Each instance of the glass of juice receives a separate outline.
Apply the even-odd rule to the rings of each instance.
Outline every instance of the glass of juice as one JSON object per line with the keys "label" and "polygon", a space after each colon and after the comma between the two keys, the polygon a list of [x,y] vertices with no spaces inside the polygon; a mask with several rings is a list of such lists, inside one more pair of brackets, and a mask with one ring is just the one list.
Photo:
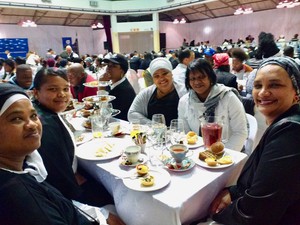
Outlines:
{"label": "glass of juice", "polygon": [[201,130],[201,132],[204,144],[206,148],[210,148],[211,145],[216,142],[221,141],[222,141],[222,132],[223,124],[220,116],[207,116],[206,117],[200,118]]}

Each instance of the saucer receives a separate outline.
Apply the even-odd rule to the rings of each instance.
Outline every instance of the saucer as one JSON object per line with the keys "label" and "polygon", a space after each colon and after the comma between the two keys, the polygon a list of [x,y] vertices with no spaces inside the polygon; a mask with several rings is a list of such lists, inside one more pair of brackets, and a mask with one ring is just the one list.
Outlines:
{"label": "saucer", "polygon": [[166,168],[171,171],[179,172],[183,172],[191,169],[195,166],[195,162],[191,159],[189,158],[185,158],[182,162],[181,164],[177,164],[174,159],[175,158],[169,158],[169,160],[168,160],[164,163]]}
{"label": "saucer", "polygon": [[127,161],[127,156],[123,154],[119,159],[119,163],[121,166],[130,167],[134,167],[139,164],[145,164],[148,160],[148,156],[145,154],[140,154],[139,159],[136,163],[131,163]]}

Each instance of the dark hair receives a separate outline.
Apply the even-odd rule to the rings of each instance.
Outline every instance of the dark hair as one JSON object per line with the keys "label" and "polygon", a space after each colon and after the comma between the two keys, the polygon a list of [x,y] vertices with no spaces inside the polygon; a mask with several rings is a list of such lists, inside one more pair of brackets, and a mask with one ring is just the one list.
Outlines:
{"label": "dark hair", "polygon": [[40,90],[41,86],[45,83],[47,83],[48,77],[55,77],[57,76],[62,78],[67,81],[68,81],[68,78],[65,70],[61,69],[48,68],[48,69],[43,68],[39,70],[35,76],[33,83],[34,83],[34,88],[38,90]]}
{"label": "dark hair", "polygon": [[17,65],[27,64],[26,63],[26,59],[22,57],[19,56],[15,58],[15,61]]}
{"label": "dark hair", "polygon": [[211,65],[207,60],[199,58],[194,60],[189,64],[187,68],[186,73],[185,85],[188,90],[191,89],[189,77],[190,72],[199,72],[203,74],[204,75],[208,76],[208,78],[210,81],[211,85],[215,85],[217,80],[217,77]]}
{"label": "dark hair", "polygon": [[217,70],[224,72],[228,72],[229,74],[230,70],[230,65],[222,65],[218,67]]}
{"label": "dark hair", "polygon": [[242,62],[248,59],[249,58],[248,56],[242,48],[232,48],[230,52],[231,53],[231,57],[233,58],[237,58],[238,59]]}
{"label": "dark hair", "polygon": [[19,72],[22,72],[27,70],[31,70],[32,72],[31,66],[28,64],[21,64],[17,66],[16,69],[16,74],[18,77]]}
{"label": "dark hair", "polygon": [[4,62],[4,63],[12,68],[13,71],[15,68],[15,61],[10,59],[6,59]]}
{"label": "dark hair", "polygon": [[293,57],[294,53],[294,48],[291,46],[286,46],[283,51],[283,54],[286,56]]}
{"label": "dark hair", "polygon": [[256,56],[257,59],[268,58],[275,55],[276,54],[280,51],[275,42],[274,35],[270,33],[261,32],[258,37],[258,46]]}
{"label": "dark hair", "polygon": [[185,58],[189,58],[191,56],[192,52],[192,51],[186,48],[187,49],[181,50],[179,51],[178,55],[178,59],[181,64]]}

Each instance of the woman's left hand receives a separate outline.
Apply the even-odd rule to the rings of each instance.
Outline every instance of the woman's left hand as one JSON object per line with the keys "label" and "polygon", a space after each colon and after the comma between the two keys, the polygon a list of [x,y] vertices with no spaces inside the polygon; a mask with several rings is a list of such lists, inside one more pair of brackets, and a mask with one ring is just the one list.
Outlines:
{"label": "woman's left hand", "polygon": [[111,213],[110,213],[107,219],[107,223],[110,225],[126,225],[119,217]]}
{"label": "woman's left hand", "polygon": [[229,205],[230,205],[231,201],[231,197],[229,192],[226,188],[225,190],[221,191],[217,196],[212,203],[210,207],[210,215],[215,214],[219,212],[225,208]]}

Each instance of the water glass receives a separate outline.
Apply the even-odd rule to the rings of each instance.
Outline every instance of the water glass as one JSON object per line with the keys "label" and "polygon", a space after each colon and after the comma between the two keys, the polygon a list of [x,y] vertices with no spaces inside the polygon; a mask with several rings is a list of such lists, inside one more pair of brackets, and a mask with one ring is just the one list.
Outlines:
{"label": "water glass", "polygon": [[182,119],[173,119],[172,121],[171,119],[170,126],[171,140],[172,144],[178,144],[184,139],[185,135],[184,124]]}
{"label": "water glass", "polygon": [[90,117],[91,122],[92,132],[94,138],[101,138],[103,134],[104,129],[103,129],[105,122],[105,118],[99,115],[95,115]]}

